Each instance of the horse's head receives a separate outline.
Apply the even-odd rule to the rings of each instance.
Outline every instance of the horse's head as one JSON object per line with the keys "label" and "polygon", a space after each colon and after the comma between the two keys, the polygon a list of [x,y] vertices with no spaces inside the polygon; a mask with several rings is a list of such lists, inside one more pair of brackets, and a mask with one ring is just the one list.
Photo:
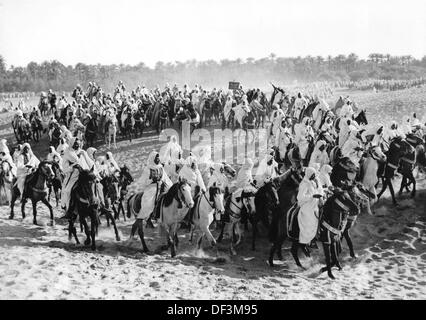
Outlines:
{"label": "horse's head", "polygon": [[412,145],[412,146],[416,147],[425,143],[424,139],[418,135],[413,133],[408,133],[406,137],[406,141]]}
{"label": "horse's head", "polygon": [[339,188],[335,188],[334,191],[334,197],[330,198],[335,200],[334,201],[337,206],[339,212],[345,212],[351,215],[355,215],[359,214],[359,207],[356,202],[352,199],[351,195],[348,190],[343,190]]}
{"label": "horse's head", "polygon": [[55,174],[52,168],[52,162],[50,161],[41,161],[39,165],[39,170],[46,178],[46,179],[50,181],[51,180],[55,177]]}
{"label": "horse's head", "polygon": [[97,193],[95,186],[96,180],[97,178],[93,168],[93,166],[91,170],[80,170],[78,184],[79,182],[79,186],[78,190],[79,194],[83,197],[83,199],[88,201],[88,205],[92,207],[96,207],[98,205],[99,201],[99,196]]}
{"label": "horse's head", "polygon": [[231,165],[225,162],[222,162],[224,171],[225,174],[228,175],[233,178],[234,177],[235,177],[237,172],[236,171]]}
{"label": "horse's head", "polygon": [[216,183],[214,183],[209,189],[209,201],[213,202],[214,203],[214,207],[217,211],[218,213],[222,214],[224,211],[224,195],[222,192],[220,187],[216,186]]}
{"label": "horse's head", "polygon": [[251,187],[244,189],[241,194],[241,200],[243,205],[246,209],[249,216],[254,214],[255,212],[255,200],[254,202],[256,191],[257,191],[254,187]]}
{"label": "horse's head", "polygon": [[178,195],[181,200],[187,207],[192,208],[194,205],[194,203],[191,192],[191,187],[187,181],[187,180],[183,178],[179,178],[179,181],[177,182],[178,186],[178,191],[179,195]]}
{"label": "horse's head", "polygon": [[128,167],[127,166],[123,166],[120,170],[120,176],[121,180],[125,182],[126,184],[130,184],[130,183],[134,182],[134,180],[132,176]]}
{"label": "horse's head", "polygon": [[362,110],[361,110],[355,119],[356,122],[360,125],[368,125],[368,123],[366,115],[366,111],[364,109]]}
{"label": "horse's head", "polygon": [[276,184],[274,180],[270,180],[261,187],[262,191],[259,189],[257,193],[258,194],[260,194],[260,192],[263,192],[266,199],[266,205],[271,205],[274,207],[278,206],[279,202],[279,199]]}
{"label": "horse's head", "polygon": [[369,150],[369,155],[370,153],[371,157],[377,161],[382,162],[386,162],[387,158],[385,154],[383,152],[380,146],[371,146]]}

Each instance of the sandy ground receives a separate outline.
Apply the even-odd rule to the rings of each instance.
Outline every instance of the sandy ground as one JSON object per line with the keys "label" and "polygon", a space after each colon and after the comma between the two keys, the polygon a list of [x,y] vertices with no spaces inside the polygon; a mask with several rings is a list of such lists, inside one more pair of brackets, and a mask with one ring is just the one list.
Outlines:
{"label": "sandy ground", "polygon": [[[97,243],[98,249],[94,252],[82,245],[78,246],[72,241],[68,241],[66,225],[58,219],[63,213],[55,209],[56,224],[52,227],[48,225],[48,211],[42,204],[38,205],[40,226],[33,226],[30,204],[26,206],[27,218],[22,220],[17,206],[15,220],[8,220],[9,210],[6,206],[0,206],[0,299],[422,299],[426,298],[426,246],[425,179],[418,179],[419,192],[414,200],[404,195],[399,198],[400,206],[395,209],[386,197],[374,207],[375,216],[361,215],[351,232],[357,257],[351,260],[345,243],[341,257],[343,271],[333,270],[336,280],[332,281],[324,274],[318,274],[324,262],[322,248],[314,250],[312,259],[302,258],[301,262],[308,269],[304,271],[297,268],[289,252],[289,241],[283,248],[284,261],[275,261],[277,266],[271,269],[266,263],[269,247],[266,230],[262,229],[256,252],[250,249],[251,232],[247,231],[235,257],[229,254],[229,239],[225,239],[218,247],[218,253],[204,241],[203,250],[196,250],[196,245],[189,243],[189,235],[183,230],[179,231],[180,244],[177,257],[172,259],[169,252],[142,254],[139,238],[129,239],[131,221],[118,221],[118,227],[123,241],[116,242],[112,227],[106,228],[106,221],[102,220]],[[119,164],[129,166],[137,181],[149,152],[160,145],[155,135],[148,134],[132,142],[120,141],[117,150],[112,150]],[[147,245],[153,252],[166,241],[157,229],[146,229]],[[11,143],[15,143],[9,124],[10,115],[4,114],[0,116],[0,138],[6,137]],[[36,155],[46,155],[47,145],[43,142],[35,146]],[[130,187],[131,192],[137,191],[137,183]],[[106,151],[105,147],[99,147],[101,153]],[[80,240],[84,240],[83,234],[79,233]],[[361,100],[365,93],[360,93]]]}

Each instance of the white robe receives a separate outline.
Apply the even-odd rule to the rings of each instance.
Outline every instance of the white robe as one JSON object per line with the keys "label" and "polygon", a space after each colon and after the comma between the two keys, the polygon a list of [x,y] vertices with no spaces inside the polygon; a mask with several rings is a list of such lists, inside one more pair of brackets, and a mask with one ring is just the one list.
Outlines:
{"label": "white robe", "polygon": [[298,216],[298,220],[300,232],[299,237],[299,244],[308,244],[315,238],[318,228],[318,222],[319,213],[318,204],[319,200],[313,197],[314,194],[323,194],[323,190],[319,182],[317,187],[314,186],[314,182],[305,179],[300,183],[297,199],[300,210]]}
{"label": "white robe", "polygon": [[[22,154],[18,156],[17,161],[17,173],[16,171],[17,179],[16,186],[17,186],[22,196],[23,193],[25,182],[26,177],[35,169],[37,168],[40,162],[37,157],[33,156],[35,155],[30,156],[30,157],[27,163],[25,163],[24,158]],[[27,168],[26,165],[32,166],[30,167],[32,168]]]}

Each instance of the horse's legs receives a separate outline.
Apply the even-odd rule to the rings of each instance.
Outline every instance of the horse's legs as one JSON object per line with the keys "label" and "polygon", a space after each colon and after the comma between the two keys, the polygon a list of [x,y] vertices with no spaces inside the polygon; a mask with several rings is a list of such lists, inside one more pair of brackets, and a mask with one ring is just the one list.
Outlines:
{"label": "horse's legs", "polygon": [[302,268],[304,267],[301,264],[299,259],[298,254],[299,243],[296,241],[294,241],[292,242],[291,253],[296,263],[296,265]]}
{"label": "horse's legs", "polygon": [[223,239],[225,226],[227,224],[223,221],[222,220],[221,227],[221,231],[219,236],[216,240],[216,242],[220,243]]}
{"label": "horse's legs", "polygon": [[401,182],[400,189],[398,193],[400,195],[402,194],[403,190],[403,189],[407,184],[407,179],[406,175],[403,175],[402,181]]}
{"label": "horse's legs", "polygon": [[74,226],[74,220],[70,219],[69,221],[69,225],[68,229],[69,233],[69,240],[71,240],[71,237],[74,236],[76,243],[76,244],[80,244],[79,240],[77,236],[76,228]]}
{"label": "horse's legs", "polygon": [[98,222],[97,218],[96,213],[94,210],[91,215],[91,237],[92,241],[91,248],[92,250],[96,250],[96,244],[95,240],[97,229]]}
{"label": "horse's legs", "polygon": [[205,234],[208,241],[210,241],[211,246],[215,247],[216,245],[216,241],[212,234],[211,233],[208,227],[209,226],[205,226],[204,228],[203,226],[203,230]]}
{"label": "horse's legs", "polygon": [[149,250],[144,239],[143,224],[143,220],[141,219],[137,219],[133,225],[132,227],[132,231],[131,236],[133,236],[137,230],[142,244],[143,250],[145,253],[149,252]]}
{"label": "horse's legs", "polygon": [[83,228],[84,226],[84,231],[86,235],[86,239],[84,243],[84,245],[88,246],[89,245],[91,244],[90,230],[86,220],[86,218],[85,218],[80,215],[80,224]]}
{"label": "horse's legs", "polygon": [[253,217],[252,226],[253,229],[252,234],[252,250],[255,251],[255,246],[257,231],[258,231],[257,228],[257,221],[256,217]]}
{"label": "horse's legs", "polygon": [[[26,199],[22,199],[21,207],[22,217],[24,220],[25,218],[25,209]],[[22,198],[22,195],[21,196]]]}
{"label": "horse's legs", "polygon": [[352,258],[356,258],[356,255],[355,255],[352,241],[350,237],[349,230],[349,228],[346,228],[343,233],[344,238],[345,238],[349,248],[350,254],[350,255]]}
{"label": "horse's legs", "polygon": [[396,202],[395,194],[391,179],[389,178],[387,178],[387,182],[389,186],[390,194],[391,192],[392,200],[394,205],[397,205],[397,200]]}
{"label": "horse's legs", "polygon": [[330,245],[325,243],[323,243],[323,248],[325,256],[326,263],[326,267],[321,268],[321,273],[327,271],[328,275],[331,279],[335,279],[335,278],[332,273],[331,268],[331,264],[330,249]]}
{"label": "horse's legs", "polygon": [[277,241],[274,241],[272,245],[270,250],[269,257],[268,261],[270,266],[272,267],[274,266],[273,261],[275,251],[276,252],[278,245]]}
{"label": "horse's legs", "polygon": [[110,210],[106,210],[105,213],[107,217],[109,217],[114,228],[114,230],[116,237],[116,241],[120,241],[120,238],[117,227],[116,226],[115,219],[112,215]]}
{"label": "horse's legs", "polygon": [[41,200],[48,208],[50,213],[51,225],[52,227],[54,224],[54,220],[53,209],[49,202],[46,198],[44,198]]}
{"label": "horse's legs", "polygon": [[336,241],[332,241],[331,248],[331,256],[332,266],[334,266],[335,265],[340,271],[342,268],[338,259],[337,248],[337,243]]}
{"label": "horse's legs", "polygon": [[386,191],[388,184],[388,178],[382,177],[382,189],[377,196],[377,200],[379,200],[382,194]]}
{"label": "horse's legs", "polygon": [[11,192],[12,194],[10,202],[10,206],[11,210],[10,214],[9,219],[13,219],[14,217],[14,207],[16,200],[17,197],[16,192],[13,190],[13,186],[12,188],[12,192]]}
{"label": "horse's legs", "polygon": [[176,245],[174,241],[175,235],[176,230],[175,230],[174,226],[170,226],[168,232],[168,242],[170,246],[171,250],[171,256],[172,258],[176,256]]}
{"label": "horse's legs", "polygon": [[37,211],[36,207],[37,203],[36,201],[32,199],[33,215],[33,224],[36,225],[37,225]]}
{"label": "horse's legs", "polygon": [[416,194],[416,181],[415,179],[412,171],[411,170],[408,177],[409,179],[413,185],[413,189],[411,193],[411,197],[414,198]]}

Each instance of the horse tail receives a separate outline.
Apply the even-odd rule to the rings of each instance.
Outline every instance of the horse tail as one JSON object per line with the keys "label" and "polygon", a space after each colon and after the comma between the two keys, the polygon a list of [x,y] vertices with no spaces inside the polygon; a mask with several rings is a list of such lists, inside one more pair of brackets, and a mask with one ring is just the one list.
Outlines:
{"label": "horse tail", "polygon": [[127,218],[129,218],[130,220],[131,216],[131,200],[134,198],[135,194],[134,194],[130,196],[127,202]]}

